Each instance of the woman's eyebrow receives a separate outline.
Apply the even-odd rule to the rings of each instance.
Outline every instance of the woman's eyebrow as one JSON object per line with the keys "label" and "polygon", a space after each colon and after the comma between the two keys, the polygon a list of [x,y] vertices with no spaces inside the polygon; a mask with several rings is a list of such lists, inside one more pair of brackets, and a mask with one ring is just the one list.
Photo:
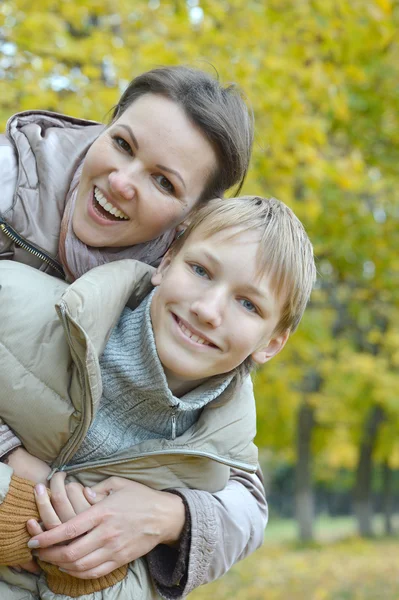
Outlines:
{"label": "woman's eyebrow", "polygon": [[173,174],[177,177],[178,177],[182,184],[184,188],[185,189],[186,189],[186,185],[182,177],[179,173],[178,171],[174,170],[163,165],[157,164],[156,167],[162,170],[164,170]]}
{"label": "woman's eyebrow", "polygon": [[119,126],[127,130],[129,134],[136,149],[137,150],[139,149],[139,145],[135,136],[130,126],[123,124],[119,124]]}

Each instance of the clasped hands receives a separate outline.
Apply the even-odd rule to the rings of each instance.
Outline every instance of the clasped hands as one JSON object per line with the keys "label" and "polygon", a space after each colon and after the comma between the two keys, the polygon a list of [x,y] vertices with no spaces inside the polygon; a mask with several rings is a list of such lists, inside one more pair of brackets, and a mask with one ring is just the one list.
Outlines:
{"label": "clasped hands", "polygon": [[59,472],[52,477],[50,484],[51,500],[43,483],[36,484],[35,493],[42,526],[36,520],[29,520],[27,524],[28,531],[32,537],[28,545],[41,560],[57,565],[61,569],[76,577],[84,579],[93,579],[106,575],[117,568],[145,555],[160,543],[173,545],[179,540],[185,521],[185,509],[181,498],[177,495],[162,491],[158,491],[136,482],[117,477],[109,478],[91,488],[84,487],[79,483],[65,483],[65,473]]}

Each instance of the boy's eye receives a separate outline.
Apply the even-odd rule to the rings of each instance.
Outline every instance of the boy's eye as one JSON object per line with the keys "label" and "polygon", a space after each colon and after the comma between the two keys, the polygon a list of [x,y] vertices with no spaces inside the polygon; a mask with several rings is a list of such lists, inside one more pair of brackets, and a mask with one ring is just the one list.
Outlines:
{"label": "boy's eye", "polygon": [[112,137],[117,146],[122,150],[133,156],[133,152],[131,147],[129,143],[123,138],[117,135],[116,135]]}
{"label": "boy's eye", "polygon": [[191,267],[195,274],[196,273],[198,276],[203,277],[208,277],[208,274],[205,268],[201,266],[196,264],[192,264]]}
{"label": "boy's eye", "polygon": [[172,194],[176,191],[172,183],[163,175],[155,175],[154,178],[159,186],[165,191],[170,194]]}
{"label": "boy's eye", "polygon": [[245,299],[241,299],[240,301],[243,307],[249,312],[257,312],[257,309],[253,303],[247,299],[243,298]]}

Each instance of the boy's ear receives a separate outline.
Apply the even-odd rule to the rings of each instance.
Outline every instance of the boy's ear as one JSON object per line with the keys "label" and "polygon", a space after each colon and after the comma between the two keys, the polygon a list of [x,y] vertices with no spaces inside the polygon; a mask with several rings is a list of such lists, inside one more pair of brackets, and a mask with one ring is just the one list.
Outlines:
{"label": "boy's ear", "polygon": [[159,286],[163,278],[163,277],[171,263],[172,257],[169,250],[164,256],[156,270],[153,274],[151,278],[151,282],[154,287]]}
{"label": "boy's ear", "polygon": [[289,330],[286,330],[284,333],[270,340],[267,346],[265,346],[254,352],[251,356],[254,362],[260,365],[264,364],[267,362],[281,351],[285,345],[289,337]]}

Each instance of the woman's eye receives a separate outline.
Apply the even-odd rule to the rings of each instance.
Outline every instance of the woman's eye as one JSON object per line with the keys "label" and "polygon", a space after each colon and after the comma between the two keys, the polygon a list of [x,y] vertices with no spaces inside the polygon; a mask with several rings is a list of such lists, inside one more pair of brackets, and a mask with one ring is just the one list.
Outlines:
{"label": "woman's eye", "polygon": [[119,136],[114,136],[113,139],[117,146],[122,150],[133,156],[133,152],[131,147],[129,143],[126,140]]}
{"label": "woman's eye", "polygon": [[243,307],[249,312],[257,312],[257,310],[255,306],[252,302],[247,299],[243,298],[245,299],[241,299],[240,301]]}
{"label": "woman's eye", "polygon": [[176,191],[172,183],[163,175],[155,175],[154,178],[158,184],[162,189],[168,193],[172,194]]}
{"label": "woman's eye", "polygon": [[199,265],[195,264],[194,264],[192,265],[191,266],[192,270],[199,276],[202,277],[208,277],[208,273],[207,273],[206,269]]}

